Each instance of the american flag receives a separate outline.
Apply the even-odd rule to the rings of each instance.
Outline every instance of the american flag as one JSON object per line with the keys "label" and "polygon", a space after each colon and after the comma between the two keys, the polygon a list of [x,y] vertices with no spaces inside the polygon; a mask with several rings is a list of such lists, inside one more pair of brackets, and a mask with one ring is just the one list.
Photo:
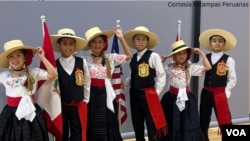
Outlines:
{"label": "american flag", "polygon": [[[127,117],[126,107],[125,98],[124,92],[121,86],[122,80],[122,69],[120,65],[115,67],[114,72],[112,75],[112,80],[111,82],[113,86],[114,90],[116,94],[116,99],[118,106],[118,111],[119,125],[121,125],[126,121]],[[111,50],[112,53],[119,53],[119,49],[118,40],[116,35],[114,35],[113,40],[113,42]]]}
{"label": "american flag", "polygon": [[[38,83],[38,91],[37,102],[44,110],[45,117],[48,130],[56,139],[57,140],[62,140],[62,123],[61,104],[60,95],[58,79],[56,78],[52,80],[40,81]],[[56,64],[53,50],[48,30],[46,23],[44,18],[44,21],[42,21],[43,27],[43,47],[45,54],[45,56],[51,64],[56,68]],[[43,63],[41,61],[40,66],[41,67],[39,68],[47,70],[46,69]]]}

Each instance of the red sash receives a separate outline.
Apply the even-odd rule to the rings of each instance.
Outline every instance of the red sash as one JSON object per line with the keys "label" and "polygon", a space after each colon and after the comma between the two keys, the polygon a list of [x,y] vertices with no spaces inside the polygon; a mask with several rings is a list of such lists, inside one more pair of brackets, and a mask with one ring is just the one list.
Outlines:
{"label": "red sash", "polygon": [[63,105],[72,106],[77,106],[80,119],[82,130],[81,137],[82,135],[82,141],[87,141],[86,137],[87,133],[86,135],[87,125],[87,112],[88,114],[87,110],[87,106],[86,102],[82,101],[78,103],[76,103],[73,101],[69,104],[63,103]]}
{"label": "red sash", "polygon": [[147,88],[142,90],[145,90],[145,95],[149,108],[149,110],[151,114],[154,124],[157,130],[157,132],[155,138],[157,138],[161,137],[161,133],[163,132],[164,136],[166,136],[168,132],[167,127],[167,122],[166,122],[162,107],[160,103],[160,101],[156,91],[155,88],[151,87],[153,88]]}
{"label": "red sash", "polygon": [[217,121],[218,119],[219,127],[220,127],[225,124],[231,124],[231,117],[228,103],[225,91],[225,87],[210,87],[206,86],[203,88],[209,91],[213,92],[215,104],[216,115]]}
{"label": "red sash", "polygon": [[87,106],[86,102],[80,101],[82,102],[78,103],[78,111],[80,118],[81,125],[82,127],[82,141],[86,141],[86,137],[87,133],[86,135],[87,125]]}
{"label": "red sash", "polygon": [[[170,86],[169,90],[171,94],[173,94],[177,95],[178,94],[179,88],[176,88],[172,86]],[[189,90],[187,86],[186,88],[186,92],[188,95]]]}
{"label": "red sash", "polygon": [[[13,107],[17,107],[18,106],[20,101],[22,97],[11,97],[7,96],[7,105]],[[34,102],[34,95],[30,95],[33,102]]]}

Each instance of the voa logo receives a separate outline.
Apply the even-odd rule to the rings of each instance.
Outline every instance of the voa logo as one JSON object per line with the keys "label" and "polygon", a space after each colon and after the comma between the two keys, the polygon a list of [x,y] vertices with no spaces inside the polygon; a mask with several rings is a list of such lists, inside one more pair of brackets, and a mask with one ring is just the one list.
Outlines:
{"label": "voa logo", "polygon": [[227,136],[247,136],[245,130],[243,129],[226,129]]}

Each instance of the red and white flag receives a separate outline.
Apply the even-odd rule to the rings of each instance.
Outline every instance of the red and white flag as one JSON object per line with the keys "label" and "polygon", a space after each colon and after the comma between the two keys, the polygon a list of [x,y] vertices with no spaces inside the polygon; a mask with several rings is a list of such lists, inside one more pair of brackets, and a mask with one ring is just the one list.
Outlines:
{"label": "red and white flag", "polygon": [[[116,66],[112,75],[112,78],[111,82],[113,86],[114,90],[116,94],[116,100],[118,103],[118,111],[119,125],[121,125],[126,121],[127,117],[126,106],[125,99],[125,95],[123,90],[121,86],[122,80],[122,75],[121,66]],[[119,53],[118,39],[117,39],[116,35],[114,35],[113,42],[111,50],[112,53]]]}
{"label": "red and white flag", "polygon": [[[59,83],[57,78],[56,78],[52,80],[40,81],[38,82],[38,86],[37,93],[38,91],[37,99],[37,103],[43,108],[45,116],[47,126],[48,130],[56,139],[57,140],[62,140],[62,122],[61,105]],[[43,48],[45,52],[45,56],[51,64],[55,67],[56,67],[56,63],[54,53],[51,42],[50,37],[50,35],[44,18],[43,20],[42,18],[43,32]],[[39,68],[47,70],[46,69],[43,63],[41,61],[40,66],[41,67]]]}

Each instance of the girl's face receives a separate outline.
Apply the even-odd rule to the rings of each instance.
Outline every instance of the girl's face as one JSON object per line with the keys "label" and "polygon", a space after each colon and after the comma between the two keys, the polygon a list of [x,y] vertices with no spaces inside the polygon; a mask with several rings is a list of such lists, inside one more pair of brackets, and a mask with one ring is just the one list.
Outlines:
{"label": "girl's face", "polygon": [[146,35],[140,34],[138,34],[134,36],[133,40],[135,47],[137,50],[139,52],[145,49],[148,43],[148,37]]}
{"label": "girl's face", "polygon": [[213,36],[210,40],[210,44],[213,52],[218,53],[216,52],[221,52],[223,49],[225,45],[225,40],[222,36],[218,36],[217,35]]}
{"label": "girl's face", "polygon": [[59,44],[58,45],[59,48],[61,52],[61,56],[66,58],[70,56],[74,53],[75,53],[76,45],[75,43],[75,39],[73,38],[69,38],[65,37],[67,38],[62,38]]}
{"label": "girl's face", "polygon": [[103,50],[106,45],[106,42],[104,41],[104,37],[100,36],[98,36],[94,38],[89,42],[89,45],[91,52],[97,55],[100,55],[98,54],[102,53]]}
{"label": "girl's face", "polygon": [[179,65],[180,63],[180,65],[186,62],[188,54],[187,50],[182,50],[184,51],[181,51],[177,53],[176,52],[173,56],[175,62]]}
{"label": "girl's face", "polygon": [[10,66],[15,70],[19,70],[23,68],[24,64],[26,59],[22,50],[17,50],[11,53],[7,56],[9,63]]}

